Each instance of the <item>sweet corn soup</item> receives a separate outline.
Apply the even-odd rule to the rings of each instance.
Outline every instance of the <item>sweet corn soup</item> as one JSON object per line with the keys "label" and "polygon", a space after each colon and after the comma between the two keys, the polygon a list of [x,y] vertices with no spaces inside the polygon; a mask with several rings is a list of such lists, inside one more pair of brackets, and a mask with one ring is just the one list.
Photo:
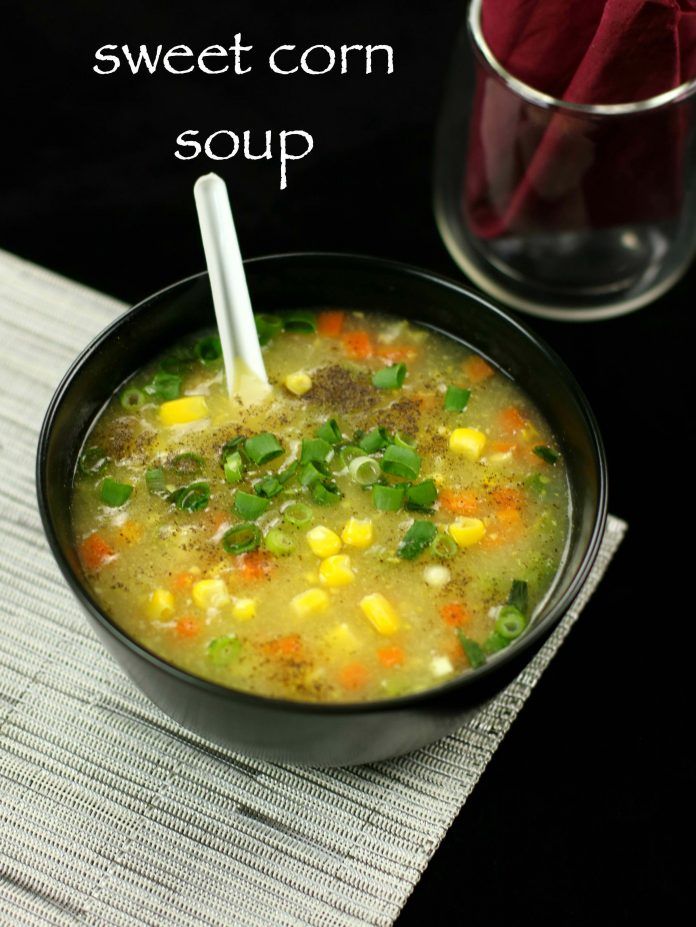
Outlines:
{"label": "sweet corn soup", "polygon": [[481,665],[523,633],[552,584],[564,554],[569,525],[569,495],[564,462],[548,426],[529,399],[500,371],[453,339],[394,317],[331,310],[256,317],[272,389],[252,405],[227,398],[219,338],[208,331],[185,341],[136,374],[108,403],[89,435],[76,468],[72,512],[77,551],[97,601],[125,632],[161,658],[200,677],[252,693],[298,700],[331,702],[380,699],[425,690]]}

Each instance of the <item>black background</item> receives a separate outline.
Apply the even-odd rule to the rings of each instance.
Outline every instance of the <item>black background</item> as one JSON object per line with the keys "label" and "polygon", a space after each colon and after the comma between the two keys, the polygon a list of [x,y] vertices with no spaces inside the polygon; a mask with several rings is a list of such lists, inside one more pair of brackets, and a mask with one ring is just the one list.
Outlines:
{"label": "black background", "polygon": [[[215,168],[229,183],[243,250],[247,256],[290,250],[347,250],[396,258],[459,277],[435,230],[431,207],[432,140],[450,52],[466,7],[462,0],[412,4],[373,0],[334,3],[282,2],[191,3],[72,0],[58,4],[3,1],[2,148],[0,152],[0,246],[125,300],[134,301],[204,265],[190,188],[196,175]],[[609,457],[612,511],[630,521],[630,533],[601,587],[524,708],[404,909],[398,927],[432,923],[516,923],[533,919],[561,924],[627,923],[658,906],[664,918],[689,902],[692,868],[693,717],[691,628],[696,620],[692,577],[694,469],[693,414],[694,271],[667,296],[650,308],[611,322],[577,325],[533,321],[533,326],[562,354],[584,386],[604,432]],[[231,45],[237,31],[254,50],[250,75],[130,76],[98,77],[91,71],[95,49],[104,44]],[[187,128],[253,130],[305,129],[314,136],[315,152],[289,166],[288,189],[280,192],[278,162],[175,160],[175,137]],[[279,77],[269,73],[264,61],[276,44],[393,44],[395,73]]]}

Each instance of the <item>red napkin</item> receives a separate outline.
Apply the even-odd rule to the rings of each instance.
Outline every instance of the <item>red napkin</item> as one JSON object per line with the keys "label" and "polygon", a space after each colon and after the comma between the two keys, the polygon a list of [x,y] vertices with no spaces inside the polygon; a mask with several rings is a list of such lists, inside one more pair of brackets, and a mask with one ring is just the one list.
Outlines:
{"label": "red napkin", "polygon": [[[685,113],[676,108],[611,122],[591,120],[565,112],[548,113],[523,102],[500,83],[479,70],[473,114],[466,191],[466,210],[474,233],[485,238],[536,230],[551,231],[666,219],[678,209],[682,188],[680,176],[685,135]],[[482,0],[482,31],[492,53],[510,73],[537,89],[567,102],[601,104],[633,102],[660,94],[696,76],[696,0]]]}

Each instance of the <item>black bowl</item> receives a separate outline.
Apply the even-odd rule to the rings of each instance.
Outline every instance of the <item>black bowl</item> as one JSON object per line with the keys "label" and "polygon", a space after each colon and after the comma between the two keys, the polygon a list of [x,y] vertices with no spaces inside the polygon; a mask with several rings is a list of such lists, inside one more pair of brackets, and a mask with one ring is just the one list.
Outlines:
{"label": "black bowl", "polygon": [[593,414],[572,375],[556,355],[518,322],[457,283],[409,266],[357,256],[322,254],[299,254],[260,258],[246,263],[252,301],[257,311],[331,306],[388,312],[432,325],[470,344],[501,367],[530,395],[553,427],[568,466],[573,506],[570,551],[549,599],[524,635],[484,666],[433,690],[380,702],[331,705],[303,703],[256,696],[213,684],[173,667],[138,644],[114,624],[94,599],[74,551],[70,523],[70,493],[75,461],[90,426],[110,395],[126,378],[179,338],[215,322],[207,275],[197,275],[170,286],[121,315],[79,355],[58,388],[46,414],[39,441],[37,467],[38,500],[45,531],[58,564],[101,640],[130,677],[155,704],[183,725],[217,743],[248,754],[274,760],[326,766],[364,763],[398,755],[433,741],[462,725],[467,715],[509,683],[536,652],[574,600],[594,562],[605,528],[607,488],[604,452]]}

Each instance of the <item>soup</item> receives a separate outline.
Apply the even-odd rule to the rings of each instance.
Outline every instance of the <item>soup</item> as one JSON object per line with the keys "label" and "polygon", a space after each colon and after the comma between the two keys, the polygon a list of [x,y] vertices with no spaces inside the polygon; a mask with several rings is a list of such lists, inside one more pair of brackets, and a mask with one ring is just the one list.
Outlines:
{"label": "soup", "polygon": [[72,514],[76,549],[96,600],[117,625],[140,644],[172,664],[210,681],[261,695],[316,702],[367,701],[418,692],[479,667],[522,634],[552,586],[567,544],[570,502],[564,462],[549,427],[532,403],[505,374],[453,338],[390,316],[328,310],[256,317],[271,389],[253,405],[228,400],[218,336],[204,332],[175,346],[124,384],[98,417],[81,452],[74,480]]}

